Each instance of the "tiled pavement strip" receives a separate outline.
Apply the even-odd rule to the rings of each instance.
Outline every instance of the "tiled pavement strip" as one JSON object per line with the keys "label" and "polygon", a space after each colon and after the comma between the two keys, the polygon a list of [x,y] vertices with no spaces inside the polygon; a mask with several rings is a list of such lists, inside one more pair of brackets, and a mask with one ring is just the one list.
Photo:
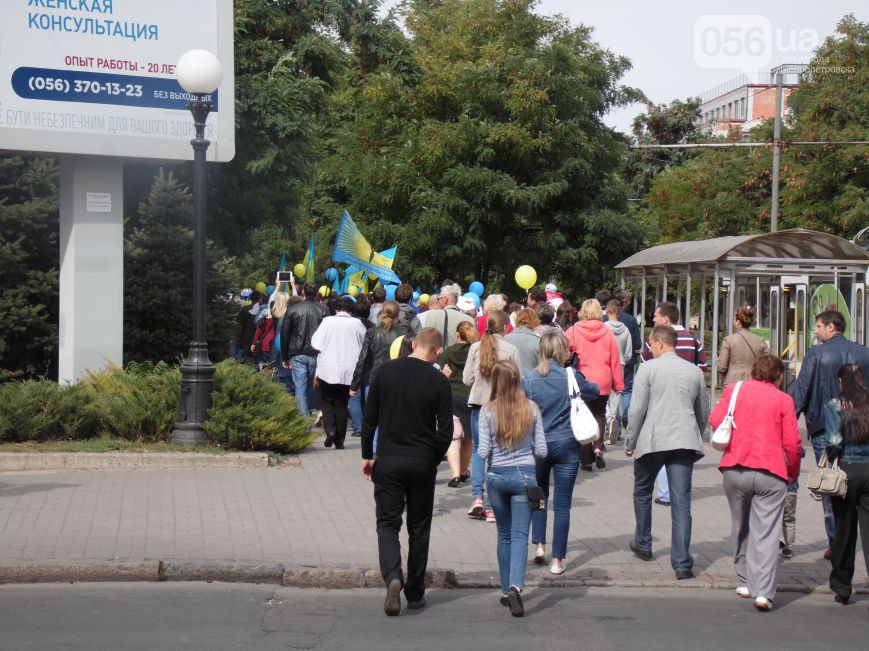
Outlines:
{"label": "tiled pavement strip", "polygon": [[[348,439],[347,450],[324,449],[320,440],[299,455],[301,465],[253,470],[237,469],[38,472],[0,474],[0,569],[28,565],[124,564],[143,561],[235,567],[278,564],[291,571],[317,573],[378,568],[372,485],[360,477],[359,439]],[[627,548],[634,526],[632,499],[632,463],[617,446],[607,454],[607,469],[580,473],[573,499],[566,574],[553,578],[546,567],[529,566],[529,584],[677,585],[669,563],[670,510],[657,504],[653,506],[654,561],[638,561]],[[496,526],[466,517],[471,487],[449,488],[447,463],[440,465],[432,530],[429,569],[453,570],[459,585],[497,585]],[[710,448],[695,469],[692,508],[696,580],[679,582],[680,587],[731,587],[735,585],[729,540],[730,516],[716,464],[721,455]],[[802,488],[798,499],[796,558],[783,563],[779,580],[784,590],[826,589],[830,564],[820,558],[825,545],[820,505]],[[867,577],[858,545],[856,588],[865,592]],[[368,572],[370,586],[377,584],[376,572]]]}

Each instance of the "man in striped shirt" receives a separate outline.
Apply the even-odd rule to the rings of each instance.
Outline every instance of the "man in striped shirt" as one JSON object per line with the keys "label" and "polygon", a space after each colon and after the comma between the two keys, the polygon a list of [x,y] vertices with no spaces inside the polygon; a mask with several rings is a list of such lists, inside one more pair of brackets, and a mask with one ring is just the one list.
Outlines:
{"label": "man in striped shirt", "polygon": [[[702,341],[680,324],[680,311],[676,304],[669,302],[662,302],[656,307],[653,317],[654,326],[669,325],[675,329],[677,335],[676,352],[677,356],[698,366],[704,373],[710,371]],[[654,501],[658,504],[664,506],[670,506],[669,487],[665,470],[663,467],[657,476],[658,486],[658,494]],[[653,356],[648,340],[644,345],[642,355],[643,361],[652,360]]]}

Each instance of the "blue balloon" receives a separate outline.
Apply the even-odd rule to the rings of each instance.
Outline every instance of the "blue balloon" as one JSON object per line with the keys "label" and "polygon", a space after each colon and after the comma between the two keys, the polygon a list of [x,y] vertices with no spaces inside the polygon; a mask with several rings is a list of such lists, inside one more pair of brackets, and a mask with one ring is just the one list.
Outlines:
{"label": "blue balloon", "polygon": [[275,289],[274,285],[271,284],[267,286],[266,290],[266,294],[267,296],[272,294],[273,293]]}
{"label": "blue balloon", "polygon": [[469,292],[475,294],[478,298],[481,297],[484,292],[484,285],[479,281],[475,281],[470,284],[469,288]]}
{"label": "blue balloon", "polygon": [[334,268],[328,268],[325,272],[325,277],[327,281],[333,282],[337,279],[338,275],[338,271]]}
{"label": "blue balloon", "polygon": [[418,301],[420,297],[420,293],[418,291],[414,291],[413,294],[413,301],[416,302]]}
{"label": "blue balloon", "polygon": [[386,300],[393,301],[395,300],[395,296],[396,286],[394,285],[387,285],[385,288],[386,296]]}
{"label": "blue balloon", "polygon": [[465,299],[473,302],[476,308],[480,308],[480,297],[476,294],[471,292],[467,292],[463,297]]}

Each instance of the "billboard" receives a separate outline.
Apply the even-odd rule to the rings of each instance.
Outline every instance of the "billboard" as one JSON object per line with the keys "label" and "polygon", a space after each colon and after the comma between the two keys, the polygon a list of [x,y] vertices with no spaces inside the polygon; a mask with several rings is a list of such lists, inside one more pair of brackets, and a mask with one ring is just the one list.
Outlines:
{"label": "billboard", "polygon": [[207,153],[209,161],[229,161],[234,155],[234,69],[232,0],[4,0],[0,27],[0,150],[84,154],[151,159],[187,160],[192,158],[193,119],[185,107],[189,97],[175,79],[175,64],[185,51],[198,48],[214,52],[222,64],[223,80],[211,99],[214,106],[206,124],[206,136],[212,143]]}

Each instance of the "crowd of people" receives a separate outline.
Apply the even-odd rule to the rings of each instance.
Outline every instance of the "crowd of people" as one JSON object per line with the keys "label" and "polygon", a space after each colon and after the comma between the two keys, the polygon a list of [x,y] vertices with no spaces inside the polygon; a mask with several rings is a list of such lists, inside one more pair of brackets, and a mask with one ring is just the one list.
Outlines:
{"label": "crowd of people", "polygon": [[[735,311],[732,334],[724,338],[714,371],[724,376],[722,398],[711,408],[705,375],[711,371],[701,338],[684,328],[678,305],[665,301],[656,306],[649,336],[628,309],[633,298],[626,290],[604,291],[574,307],[551,285],[529,289],[524,305],[492,293],[477,307],[452,280],[447,282],[422,305],[416,305],[410,285],[398,285],[391,301],[382,287],[367,295],[321,297],[314,285],[303,285],[295,294],[251,295],[251,304],[241,308],[234,352],[268,360],[304,414],[323,422],[325,446],[343,450],[347,432],[361,437],[363,475],[374,482],[380,567],[387,589],[385,613],[399,615],[403,590],[410,609],[425,607],[424,582],[438,463],[448,460],[450,490],[470,486],[469,517],[496,524],[502,604],[516,617],[524,614],[522,596],[530,540],[534,563],[546,565],[548,505],[553,505],[550,573],[564,573],[573,493],[578,473],[605,470],[607,444],[623,439],[625,455],[634,460],[635,531],[628,548],[642,561],[653,560],[651,528],[653,503],[669,507],[671,519],[671,564],[677,580],[693,579],[691,489],[694,464],[705,454],[704,431],[732,417],[734,434],[719,464],[732,519],[731,536],[739,597],[752,598],[758,611],[772,610],[780,561],[794,556],[798,480],[803,450],[796,418],[803,413],[816,463],[825,454],[849,474],[846,496],[822,499],[829,547],[823,554],[831,563],[830,585],[839,603],[850,602],[858,530],[868,568],[869,562],[869,349],[844,338],[845,318],[833,309],[817,315],[814,338],[795,383],[783,391],[784,364],[751,329],[755,311],[747,305]],[[598,425],[598,437],[591,443],[578,445],[571,426],[571,378]],[[398,537],[406,507],[409,542],[407,574],[402,572]]]}

